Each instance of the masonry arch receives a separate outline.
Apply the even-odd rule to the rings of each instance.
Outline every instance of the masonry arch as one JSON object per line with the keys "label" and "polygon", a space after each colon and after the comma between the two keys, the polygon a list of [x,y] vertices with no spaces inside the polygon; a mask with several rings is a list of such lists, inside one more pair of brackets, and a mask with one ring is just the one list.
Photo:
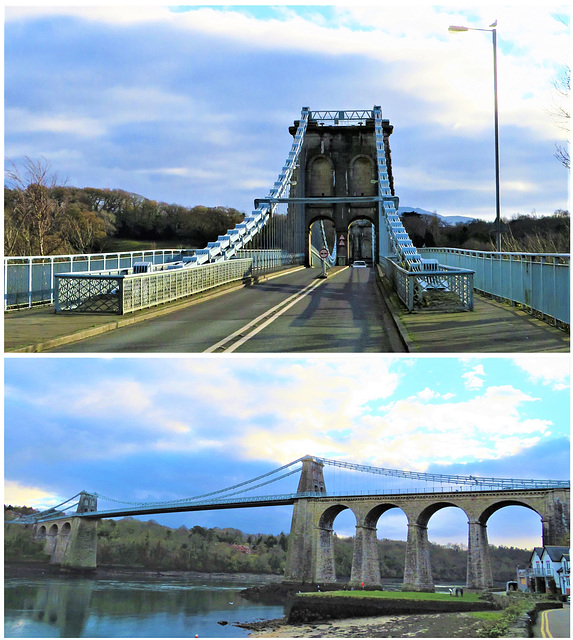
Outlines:
{"label": "masonry arch", "polygon": [[[489,545],[492,566],[498,567],[498,571],[502,573],[502,580],[515,579],[516,567],[525,569],[529,562],[531,550],[535,547],[543,547],[543,517],[535,507],[521,500],[504,500],[491,505],[481,513],[478,519],[483,528],[487,533],[487,540]],[[533,577],[533,584],[529,586],[544,592],[546,587],[544,578],[537,579]],[[504,548],[496,550],[492,549],[492,545]],[[522,550],[528,550],[525,554]]]}
{"label": "masonry arch", "polygon": [[363,154],[353,157],[350,163],[349,174],[349,195],[354,196],[373,196],[377,194],[377,178],[373,159],[369,156]]}
{"label": "masonry arch", "polygon": [[333,195],[335,183],[335,176],[334,165],[331,159],[324,155],[317,155],[307,163],[307,195],[310,197],[329,197]]}
{"label": "masonry arch", "polygon": [[486,525],[493,514],[507,507],[522,507],[534,512],[542,519],[542,514],[533,506],[524,501],[513,499],[504,499],[490,505],[482,511],[478,518],[478,520],[481,524]]}
{"label": "masonry arch", "polygon": [[355,260],[362,260],[374,264],[376,261],[376,249],[377,225],[373,220],[368,217],[356,215],[352,220],[348,226],[347,236],[348,250],[348,259],[350,264]]}
{"label": "masonry arch", "polygon": [[52,555],[57,545],[59,529],[57,524],[53,523],[47,531],[45,547],[45,553]]}
{"label": "masonry arch", "polygon": [[321,222],[324,229],[324,235],[326,236],[326,247],[331,254],[334,250],[336,239],[336,229],[332,217],[325,213],[318,213],[310,221],[308,227],[308,255],[310,256],[311,266],[321,267],[322,263],[320,259],[312,254],[311,249],[311,245],[319,250],[325,247],[325,241],[322,233]]}
{"label": "masonry arch", "polygon": [[[335,547],[337,543],[335,531],[335,522],[340,514],[344,513],[346,525],[348,529],[347,533],[352,535],[357,520],[356,515],[352,509],[347,505],[339,503],[330,506],[323,511],[318,520],[316,546],[317,551],[316,556],[316,580],[318,584],[322,583],[332,583],[337,581],[337,569],[335,559]],[[351,544],[350,540],[339,541],[351,549]]]}
{"label": "masonry arch", "polygon": [[45,525],[41,525],[37,530],[36,534],[36,538],[40,540],[45,540],[47,536],[47,530]]}
{"label": "masonry arch", "polygon": [[351,580],[352,584],[379,585],[386,581],[394,579],[402,579],[403,575],[405,559],[405,548],[403,542],[407,539],[408,523],[408,516],[401,507],[393,503],[384,503],[376,506],[367,512],[361,524],[357,526],[354,565],[354,574]]}
{"label": "masonry arch", "polygon": [[[440,524],[440,520],[450,520],[449,528],[454,528],[461,532],[466,529],[469,518],[467,512],[463,507],[451,500],[444,499],[432,503],[423,509],[417,514],[412,514],[409,519],[408,530],[408,541],[404,575],[404,586],[405,590],[434,591],[435,587],[432,567],[428,529],[429,522],[438,512],[442,512],[440,519],[433,522],[434,533],[436,533],[436,526]],[[467,553],[460,548],[465,545],[465,539],[459,539],[460,547],[459,552],[463,554],[462,559],[462,566],[468,566],[469,562]],[[445,508],[454,507],[455,511],[445,512]],[[446,538],[442,538],[441,543],[446,542]],[[436,542],[440,542],[440,538],[437,536]],[[446,532],[448,527],[443,527]]]}
{"label": "masonry arch", "polygon": [[71,523],[66,521],[67,522],[62,523],[59,529],[53,554],[51,560],[55,563],[60,563],[63,561],[71,536]]}

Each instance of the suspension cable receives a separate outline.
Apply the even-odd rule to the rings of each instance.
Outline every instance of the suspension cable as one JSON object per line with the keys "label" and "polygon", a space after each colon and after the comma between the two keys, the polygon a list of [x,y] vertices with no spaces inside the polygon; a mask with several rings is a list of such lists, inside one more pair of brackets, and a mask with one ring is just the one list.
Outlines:
{"label": "suspension cable", "polygon": [[[197,501],[199,499],[221,494],[226,493],[230,491],[268,477],[278,472],[288,468],[301,461],[302,457],[298,459],[269,472],[249,480],[237,484],[220,490],[178,500],[162,502],[133,502],[111,498],[101,494],[93,493],[98,497],[113,502],[135,506],[147,506],[159,504],[177,504]],[[274,478],[271,482],[281,479],[279,478]],[[296,468],[292,473],[294,473],[300,469]],[[292,475],[290,473],[285,475]]]}
{"label": "suspension cable", "polygon": [[569,481],[526,479],[514,479],[487,477],[453,475],[406,471],[357,464],[344,461],[333,460],[316,457],[312,457],[316,460],[325,464],[356,470],[362,472],[395,477],[437,482],[446,484],[479,485],[493,486],[498,485],[506,487],[511,486],[549,487],[562,488],[569,487]]}

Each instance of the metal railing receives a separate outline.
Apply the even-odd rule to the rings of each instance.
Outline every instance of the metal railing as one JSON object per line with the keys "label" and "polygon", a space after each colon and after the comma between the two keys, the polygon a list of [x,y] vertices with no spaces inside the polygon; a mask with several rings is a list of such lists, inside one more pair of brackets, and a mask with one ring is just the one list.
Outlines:
{"label": "metal railing", "polygon": [[570,254],[546,254],[474,251],[451,248],[424,248],[419,250],[421,255],[426,258],[436,258],[440,263],[459,268],[471,269],[475,271],[474,288],[480,292],[522,307],[528,312],[556,325],[570,325]]}
{"label": "metal railing", "polygon": [[69,311],[89,313],[105,313],[124,314],[170,302],[222,285],[249,277],[252,273],[252,259],[236,259],[187,268],[169,269],[147,273],[123,273],[119,271],[109,272],[74,274],[56,274],[55,312]]}
{"label": "metal railing", "polygon": [[423,271],[409,271],[403,268],[390,258],[382,258],[381,263],[385,274],[400,299],[409,311],[420,309],[445,311],[462,310],[473,311],[473,282],[474,272],[470,270],[445,266],[441,264],[427,273]]}
{"label": "metal railing", "polygon": [[283,267],[302,264],[304,263],[304,254],[288,253],[279,249],[242,249],[237,251],[237,258],[248,258],[253,260],[253,272],[260,271],[275,270]]}
{"label": "metal railing", "polygon": [[140,251],[42,256],[10,256],[4,258],[4,308],[27,307],[42,303],[46,304],[54,302],[55,274],[63,273],[93,272],[110,270],[129,269],[137,262],[150,262],[154,264],[163,264],[180,260],[183,256],[192,254],[194,250],[170,249]]}

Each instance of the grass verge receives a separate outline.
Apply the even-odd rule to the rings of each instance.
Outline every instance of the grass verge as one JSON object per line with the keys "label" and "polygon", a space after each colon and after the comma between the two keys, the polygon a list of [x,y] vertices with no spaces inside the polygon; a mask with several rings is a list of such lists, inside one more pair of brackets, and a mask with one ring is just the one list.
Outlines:
{"label": "grass verge", "polygon": [[[373,598],[414,600],[437,601],[447,601],[456,600],[448,594],[440,593],[396,591],[344,591],[331,591],[315,593],[303,593],[298,595],[306,597],[335,597],[358,598]],[[461,600],[471,602],[478,602],[480,599],[479,594],[466,592]]]}
{"label": "grass verge", "polygon": [[533,605],[532,601],[528,599],[524,599],[513,603],[501,611],[497,612],[473,612],[469,614],[484,620],[483,626],[476,634],[477,637],[507,637],[509,629],[516,621],[519,617],[532,609]]}

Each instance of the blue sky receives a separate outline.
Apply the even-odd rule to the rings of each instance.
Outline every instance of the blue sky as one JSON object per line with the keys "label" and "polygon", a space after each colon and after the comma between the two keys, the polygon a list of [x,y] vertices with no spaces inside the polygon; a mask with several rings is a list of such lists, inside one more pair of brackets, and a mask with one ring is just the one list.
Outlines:
{"label": "blue sky", "polygon": [[395,185],[401,204],[447,214],[494,218],[492,46],[489,32],[447,33],[451,23],[483,28],[498,19],[498,49],[502,216],[510,218],[519,213],[549,214],[568,205],[567,172],[553,156],[555,144],[566,137],[549,114],[556,99],[552,81],[569,60],[568,28],[555,16],[566,15],[565,6],[457,4],[457,7],[366,2],[355,6],[199,6],[172,8],[156,6],[7,7],[5,22],[5,155],[16,161],[24,156],[46,159],[68,185],[126,189],[152,199],[187,205],[224,205],[250,212],[255,198],[267,196],[292,145],[288,129],[305,105],[313,109],[368,109],[377,103],[395,128],[391,140]]}
{"label": "blue sky", "polygon": [[[84,490],[127,501],[154,501],[178,499],[217,490],[257,476],[307,454],[388,468],[479,476],[569,479],[569,374],[567,357],[540,356],[508,358],[316,357],[67,358],[37,357],[5,357],[5,503],[49,506]],[[251,533],[289,531],[292,510],[288,507],[154,516],[168,526],[233,526]],[[513,507],[496,513],[489,528],[491,543],[529,546],[540,545],[540,517],[524,508]],[[443,543],[465,541],[467,525],[460,511],[448,507],[430,520],[430,540]],[[379,536],[405,539],[405,517],[395,510],[381,519]],[[343,513],[334,524],[340,535],[351,535],[354,523]],[[297,476],[288,478],[270,492],[296,491]],[[341,481],[340,476],[326,475],[327,487]]]}

